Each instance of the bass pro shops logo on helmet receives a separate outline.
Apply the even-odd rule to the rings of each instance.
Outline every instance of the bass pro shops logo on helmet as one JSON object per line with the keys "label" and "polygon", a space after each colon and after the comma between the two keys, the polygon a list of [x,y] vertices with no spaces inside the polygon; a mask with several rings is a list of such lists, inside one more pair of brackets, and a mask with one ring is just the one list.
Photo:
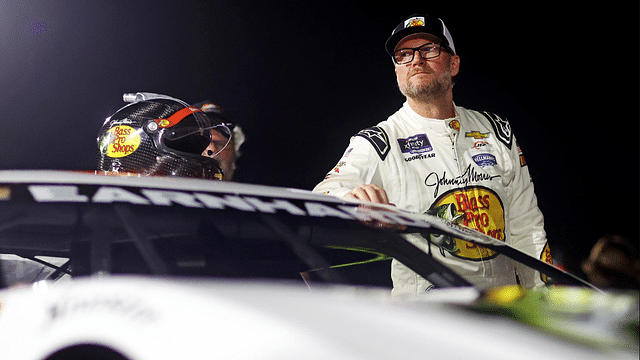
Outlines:
{"label": "bass pro shops logo on helmet", "polygon": [[[97,170],[112,173],[131,173],[143,176],[177,176],[210,179],[221,179],[223,174],[218,161],[212,157],[228,145],[231,135],[230,131],[225,124],[210,118],[198,108],[190,106],[181,100],[164,95],[151,93],[132,93],[132,102],[119,110],[106,120],[99,132],[97,140],[99,149]],[[212,132],[222,134],[214,139]],[[125,101],[129,98],[125,93]]]}
{"label": "bass pro shops logo on helmet", "polygon": [[106,155],[113,158],[119,158],[127,156],[131,154],[137,150],[140,144],[140,131],[126,125],[116,125],[108,130],[106,135],[103,139],[103,144],[101,144],[101,151]]}

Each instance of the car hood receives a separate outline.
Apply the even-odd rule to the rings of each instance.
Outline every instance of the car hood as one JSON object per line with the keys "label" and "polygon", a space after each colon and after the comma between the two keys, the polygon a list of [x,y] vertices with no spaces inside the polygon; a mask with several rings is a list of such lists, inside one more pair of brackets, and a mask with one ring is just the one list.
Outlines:
{"label": "car hood", "polygon": [[[329,356],[345,359],[385,359],[422,356],[451,358],[510,359],[517,353],[519,359],[590,358],[632,358],[633,352],[597,349],[551,337],[532,328],[508,319],[460,307],[458,301],[425,298],[421,301],[406,301],[390,297],[388,292],[340,286],[331,286],[310,290],[306,287],[280,282],[249,282],[164,279],[160,278],[111,276],[102,278],[89,278],[54,284],[40,283],[34,287],[0,292],[0,339],[13,339],[12,334],[21,333],[18,341],[3,348],[20,360],[25,351],[35,356],[45,354],[61,344],[84,343],[100,344],[115,349],[133,359],[193,358],[290,358],[325,359]],[[30,346],[36,338],[38,346]]]}

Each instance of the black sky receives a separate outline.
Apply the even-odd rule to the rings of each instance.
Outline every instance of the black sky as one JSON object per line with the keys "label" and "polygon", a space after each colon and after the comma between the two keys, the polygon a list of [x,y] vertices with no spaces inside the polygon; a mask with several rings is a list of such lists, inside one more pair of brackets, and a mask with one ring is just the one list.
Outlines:
{"label": "black sky", "polygon": [[462,62],[454,93],[456,104],[472,109],[493,111],[508,117],[529,164],[551,242],[571,260],[581,258],[601,234],[618,232],[638,241],[639,170],[638,4],[619,7],[608,4],[586,7],[547,1],[501,5],[446,2],[430,6],[423,2],[375,5],[371,2],[326,1],[311,3],[296,1],[82,1],[14,1],[0,0],[0,169],[94,169],[95,137],[104,119],[122,106],[122,92],[146,91],[164,93],[193,103],[209,98],[223,106],[244,129],[248,139],[239,166],[239,181],[311,189],[339,159],[353,133],[385,119],[402,105],[403,99],[396,88],[392,65],[383,49],[384,40],[403,17],[420,11],[443,18],[451,32]]}

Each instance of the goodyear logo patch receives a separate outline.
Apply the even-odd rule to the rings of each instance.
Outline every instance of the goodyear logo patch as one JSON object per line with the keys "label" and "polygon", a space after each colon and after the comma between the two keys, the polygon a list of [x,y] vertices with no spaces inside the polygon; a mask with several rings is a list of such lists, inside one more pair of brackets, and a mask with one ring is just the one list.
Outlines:
{"label": "goodyear logo patch", "polygon": [[139,131],[127,125],[119,125],[113,127],[108,130],[102,142],[101,148],[104,154],[113,158],[119,158],[127,156],[131,154],[137,150],[141,141]]}

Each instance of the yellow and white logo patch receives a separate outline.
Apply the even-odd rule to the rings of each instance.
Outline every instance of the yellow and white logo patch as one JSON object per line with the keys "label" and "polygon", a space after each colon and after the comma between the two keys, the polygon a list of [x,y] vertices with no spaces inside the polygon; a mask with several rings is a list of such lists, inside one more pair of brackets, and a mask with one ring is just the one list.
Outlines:
{"label": "yellow and white logo patch", "polygon": [[[505,241],[505,224],[503,204],[498,196],[493,190],[483,187],[471,187],[463,189],[455,189],[445,193],[433,204],[431,214],[449,219],[456,223],[479,231],[501,241]],[[454,243],[450,243],[445,250],[457,257],[469,260],[491,259],[497,255],[495,251],[460,239],[454,238]]]}
{"label": "yellow and white logo patch", "polygon": [[[541,254],[541,260],[549,264],[553,265],[553,259],[551,253],[550,247],[548,243],[546,243],[544,248]],[[548,279],[546,275],[540,273],[541,280],[546,283],[547,283],[549,279]]]}
{"label": "yellow and white logo patch", "polygon": [[139,131],[129,126],[123,125],[119,125],[113,127],[108,130],[101,147],[106,155],[113,158],[121,158],[130,155],[138,149],[141,140]]}

